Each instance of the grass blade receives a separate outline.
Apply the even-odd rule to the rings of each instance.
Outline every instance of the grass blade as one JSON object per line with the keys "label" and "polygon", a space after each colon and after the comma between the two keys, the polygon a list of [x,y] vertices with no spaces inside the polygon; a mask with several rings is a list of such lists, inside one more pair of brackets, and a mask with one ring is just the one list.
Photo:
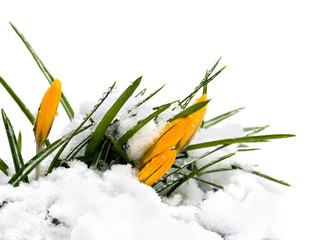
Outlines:
{"label": "grass blade", "polygon": [[121,137],[119,139],[117,142],[121,146],[124,144],[138,131],[150,121],[160,114],[161,113],[170,107],[174,102],[167,104],[150,115],[146,118],[138,122],[133,128],[128,131]]}
{"label": "grass blade", "polygon": [[5,162],[1,159],[0,160],[0,169],[4,174],[8,176],[8,170],[9,168]]}
{"label": "grass blade", "polygon": [[86,155],[88,155],[94,153],[99,145],[109,126],[112,122],[119,111],[126,102],[132,95],[140,83],[142,77],[140,77],[132,83],[120,96],[112,106],[107,112],[98,125],[93,133],[89,143],[86,148]]}
{"label": "grass blade", "polygon": [[210,78],[210,76],[217,66],[221,59],[221,57],[220,57],[211,69],[212,70],[206,71],[205,76],[201,82],[195,89],[192,93],[191,93],[184,99],[180,102],[180,106],[184,109],[189,103],[195,95],[202,87],[207,88],[207,84],[213,80],[214,80],[216,76],[220,74],[226,67],[225,65],[223,68],[222,68],[212,76]]}
{"label": "grass blade", "polygon": [[207,101],[204,101],[194,104],[187,108],[182,111],[176,115],[172,118],[169,119],[168,122],[171,122],[179,118],[183,118],[188,116],[193,113],[206,106],[210,100],[205,100]]}
{"label": "grass blade", "polygon": [[[17,34],[23,42],[31,54],[38,65],[40,69],[43,73],[47,79],[50,84],[52,84],[52,82],[54,79],[52,75],[49,72],[43,63],[37,55],[31,46],[27,41],[25,38],[14,25],[13,23],[9,22],[12,27]],[[63,93],[61,93],[61,103],[65,110],[70,120],[72,120],[74,116],[74,112],[72,108],[67,99]]]}
{"label": "grass blade", "polygon": [[[223,186],[219,185],[216,184],[202,179],[195,177],[191,177],[194,179],[201,182],[211,185],[220,189],[224,189]],[[186,174],[180,173],[181,175],[186,176]]]}
{"label": "grass blade", "polygon": [[22,135],[20,130],[19,132],[17,141],[18,147],[21,153],[22,147]]}
{"label": "grass blade", "polygon": [[[164,85],[151,94],[146,98],[142,101],[140,103],[136,104],[136,107],[139,107],[140,106],[151,98],[159,92],[165,85]],[[145,88],[144,90],[146,90]]]}
{"label": "grass blade", "polygon": [[270,126],[271,125],[265,125],[267,126],[259,127],[254,127],[244,128],[244,131],[252,131],[252,132],[247,134],[247,136],[255,135],[256,134],[264,130]]}
{"label": "grass blade", "polygon": [[[11,152],[15,169],[16,173],[20,170],[19,169],[23,167],[24,163],[18,144],[14,131],[9,119],[5,113],[3,109],[1,109],[2,118],[4,123]],[[28,182],[27,176],[26,179],[23,180],[26,182]]]}
{"label": "grass blade", "polygon": [[207,168],[215,164],[233,156],[236,153],[232,153],[221,157],[216,160],[211,162],[200,168],[191,172],[187,175],[182,178],[175,184],[170,188],[166,195],[167,197],[171,195],[172,191],[173,192],[180,186],[191,178],[198,174]]}
{"label": "grass blade", "polygon": [[126,153],[119,145],[117,141],[113,138],[111,134],[109,136],[114,146],[123,159],[128,163],[131,164],[131,162],[130,162]]}
{"label": "grass blade", "polygon": [[69,133],[48,146],[47,148],[46,148],[36,155],[20,168],[12,177],[8,183],[13,185],[14,186],[18,186],[20,181],[24,180],[33,169],[38,165],[48,156],[65,142],[70,138],[71,133]]}
{"label": "grass blade", "polygon": [[75,158],[78,153],[84,148],[82,147],[85,147],[88,142],[90,138],[90,136],[88,136],[88,137],[84,139],[78,144],[74,147],[66,157],[66,161],[69,161]]}
{"label": "grass blade", "polygon": [[33,115],[26,106],[23,102],[11,88],[1,76],[0,77],[0,82],[2,85],[6,90],[12,98],[17,104],[21,110],[25,115],[32,125],[34,124],[35,118]]}
{"label": "grass blade", "polygon": [[206,129],[226,119],[236,114],[245,108],[239,108],[234,110],[233,110],[218,116],[214,118],[203,122],[203,126],[202,127]]}
{"label": "grass blade", "polygon": [[232,166],[233,169],[237,169],[253,174],[266,179],[286,186],[291,186],[290,184],[283,181],[284,180],[279,180],[265,174],[261,173],[257,171],[253,171],[244,169],[242,167],[233,165]]}
{"label": "grass blade", "polygon": [[139,93],[135,95],[135,97],[139,97],[144,95],[147,89],[145,87],[144,89],[139,92]]}
{"label": "grass blade", "polygon": [[236,138],[225,139],[207,142],[196,144],[190,145],[185,149],[182,151],[186,151],[204,148],[217,146],[218,145],[222,145],[238,143],[258,142],[268,142],[269,140],[276,139],[280,139],[284,138],[295,137],[295,135],[289,134],[274,134],[270,135],[266,135],[252,136],[248,136]]}

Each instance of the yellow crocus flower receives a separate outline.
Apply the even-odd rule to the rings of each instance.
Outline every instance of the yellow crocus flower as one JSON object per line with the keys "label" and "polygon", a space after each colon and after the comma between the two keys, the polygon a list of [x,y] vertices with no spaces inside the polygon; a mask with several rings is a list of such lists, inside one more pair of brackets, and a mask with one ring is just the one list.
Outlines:
{"label": "yellow crocus flower", "polygon": [[171,150],[163,153],[151,159],[151,161],[147,164],[144,167],[139,173],[138,175],[139,177],[139,181],[143,182],[149,186],[156,182],[162,176],[168,171],[174,162],[176,157],[177,151],[175,150]]}
{"label": "yellow crocus flower", "polygon": [[[191,123],[190,125],[184,133],[182,137],[175,148],[179,151],[181,151],[187,147],[193,139],[194,138],[202,123],[205,115],[206,113],[207,105],[197,111],[186,117],[186,119],[189,119]],[[207,100],[207,98],[206,94],[205,94],[196,100],[196,103],[202,102]]]}
{"label": "yellow crocus flower", "polygon": [[[152,143],[147,147],[141,156],[136,167],[139,171],[138,178],[139,176],[139,181],[143,182],[148,185],[151,185],[163,176],[167,172],[174,162],[178,152],[186,148],[190,143],[196,134],[203,121],[206,112],[207,104],[206,106],[186,117],[177,119],[168,124],[160,134],[160,136],[154,139]],[[204,94],[195,102],[197,103],[208,100],[206,94]]]}
{"label": "yellow crocus flower", "polygon": [[54,119],[57,114],[57,111],[61,96],[61,82],[56,78],[52,83],[52,84],[48,89],[45,94],[40,105],[33,129],[36,141],[36,151],[37,153],[41,151],[44,145],[44,143],[51,129]]}

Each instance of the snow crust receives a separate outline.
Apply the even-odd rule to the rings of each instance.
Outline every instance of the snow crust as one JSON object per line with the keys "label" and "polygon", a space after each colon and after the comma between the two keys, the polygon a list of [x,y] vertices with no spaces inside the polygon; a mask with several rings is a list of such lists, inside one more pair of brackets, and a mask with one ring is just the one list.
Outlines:
{"label": "snow crust", "polygon": [[[25,239],[26,235],[30,239],[117,239],[121,240],[138,239],[224,239],[254,239],[260,239],[273,233],[273,222],[276,221],[272,208],[277,196],[258,187],[251,191],[246,191],[231,183],[226,191],[209,192],[195,204],[183,203],[184,198],[177,194],[171,198],[162,200],[152,188],[138,182],[135,172],[130,166],[117,165],[103,173],[88,169],[86,165],[78,161],[70,163],[70,169],[60,168],[48,176],[28,184],[22,184],[17,188],[4,184],[0,186],[0,201],[3,205],[0,209],[0,233],[1,239]],[[191,191],[196,190],[196,186],[190,183],[182,190],[188,192],[191,199]],[[250,179],[234,177],[239,181],[250,183]]]}
{"label": "snow crust", "polygon": [[[157,239],[217,240],[221,239],[230,240],[281,239],[277,211],[283,190],[275,184],[243,172],[234,171],[203,175],[203,179],[225,186],[223,190],[191,180],[184,184],[169,198],[159,196],[152,188],[139,182],[134,169],[129,165],[115,165],[109,170],[102,172],[90,169],[83,163],[76,160],[70,163],[70,168],[59,168],[47,176],[36,181],[32,180],[30,184],[21,183],[16,189],[7,183],[10,177],[0,174],[0,240],[29,239],[33,240],[46,239],[52,240],[63,239],[83,240],[92,239],[120,240]],[[172,114],[173,106],[154,121],[150,122],[129,140],[127,152],[130,158],[136,161],[149,143],[159,134]],[[143,104],[136,112],[132,107],[141,98],[134,98],[125,105],[117,118],[121,120],[109,129],[109,133],[119,138],[139,121],[153,112],[151,103]],[[243,136],[242,127],[236,124],[227,124],[205,130],[200,130],[192,143]],[[64,133],[78,126],[85,114],[90,112],[94,103],[84,103],[73,121],[67,125]],[[236,152],[237,145],[232,145],[198,161],[199,167],[226,154]],[[106,100],[93,117],[94,121],[98,122],[119,95],[115,88],[111,97]],[[217,166],[228,168],[234,163],[241,161],[242,166],[252,167],[254,163],[240,158],[236,155],[222,162]],[[68,148],[85,138],[95,128],[91,128],[73,139]],[[189,161],[199,156],[210,149],[190,151]],[[50,160],[46,160],[43,164],[46,169]],[[174,114],[181,110],[176,108]]]}

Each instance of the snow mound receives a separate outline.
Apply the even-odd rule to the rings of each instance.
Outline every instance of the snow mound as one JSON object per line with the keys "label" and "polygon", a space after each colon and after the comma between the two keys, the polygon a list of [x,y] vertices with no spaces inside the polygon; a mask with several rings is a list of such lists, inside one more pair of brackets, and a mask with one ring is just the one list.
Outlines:
{"label": "snow mound", "polygon": [[10,185],[0,185],[0,233],[1,239],[36,239],[72,239],[76,240],[97,239],[114,239],[118,240],[143,239],[179,239],[196,240],[201,239],[210,240],[227,239],[227,240],[262,239],[268,234],[273,232],[272,223],[275,219],[271,210],[272,203],[271,199],[277,199],[274,195],[260,188],[247,192],[242,199],[236,197],[235,191],[241,191],[234,181],[234,189],[225,191],[209,192],[201,201],[194,204],[185,204],[181,195],[177,194],[170,198],[161,199],[152,188],[139,182],[133,169],[128,165],[116,165],[110,170],[99,172],[90,169],[83,163],[75,161],[70,163],[70,168],[59,168],[46,177],[27,184],[21,183],[19,187],[14,188]]}

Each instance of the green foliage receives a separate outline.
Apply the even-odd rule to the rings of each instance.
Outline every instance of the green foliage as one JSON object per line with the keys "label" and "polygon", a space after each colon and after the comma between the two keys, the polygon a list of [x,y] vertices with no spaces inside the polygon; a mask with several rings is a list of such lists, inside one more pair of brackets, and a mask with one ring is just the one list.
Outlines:
{"label": "green foliage", "polygon": [[[31,46],[25,38],[14,25],[10,22],[9,22],[12,27],[17,34],[23,42],[31,54],[40,69],[43,73],[50,84],[52,84],[52,83],[54,79],[43,63],[37,55]],[[74,116],[74,112],[72,108],[67,99],[63,93],[61,93],[61,103],[67,114],[70,120],[72,120]]]}
{"label": "green foliage", "polygon": [[0,169],[4,174],[8,176],[8,170],[9,168],[7,164],[1,159],[0,160]]}
{"label": "green foliage", "polygon": [[16,103],[27,118],[32,125],[34,124],[35,118],[31,112],[26,106],[23,102],[12,89],[2,77],[0,75],[0,82],[5,89],[10,95],[12,98]]}
{"label": "green foliage", "polygon": [[[1,112],[4,125],[6,130],[8,141],[10,148],[14,165],[16,173],[24,166],[24,162],[22,157],[19,145],[12,126],[9,119],[5,113],[3,109],[1,109]],[[25,182],[29,182],[28,181],[27,175],[24,179]]]}
{"label": "green foliage", "polygon": [[236,114],[244,109],[245,108],[240,108],[233,110],[218,116],[214,118],[203,122],[202,127],[203,128],[207,129],[208,128],[215,125],[220,122]]}
{"label": "green foliage", "polygon": [[140,77],[132,83],[120,96],[113,105],[107,112],[97,126],[93,134],[92,135],[88,145],[86,148],[86,155],[95,153],[96,149],[99,145],[108,128],[112,122],[119,111],[130,97],[131,97],[133,93],[136,89],[140,83],[142,77]]}

